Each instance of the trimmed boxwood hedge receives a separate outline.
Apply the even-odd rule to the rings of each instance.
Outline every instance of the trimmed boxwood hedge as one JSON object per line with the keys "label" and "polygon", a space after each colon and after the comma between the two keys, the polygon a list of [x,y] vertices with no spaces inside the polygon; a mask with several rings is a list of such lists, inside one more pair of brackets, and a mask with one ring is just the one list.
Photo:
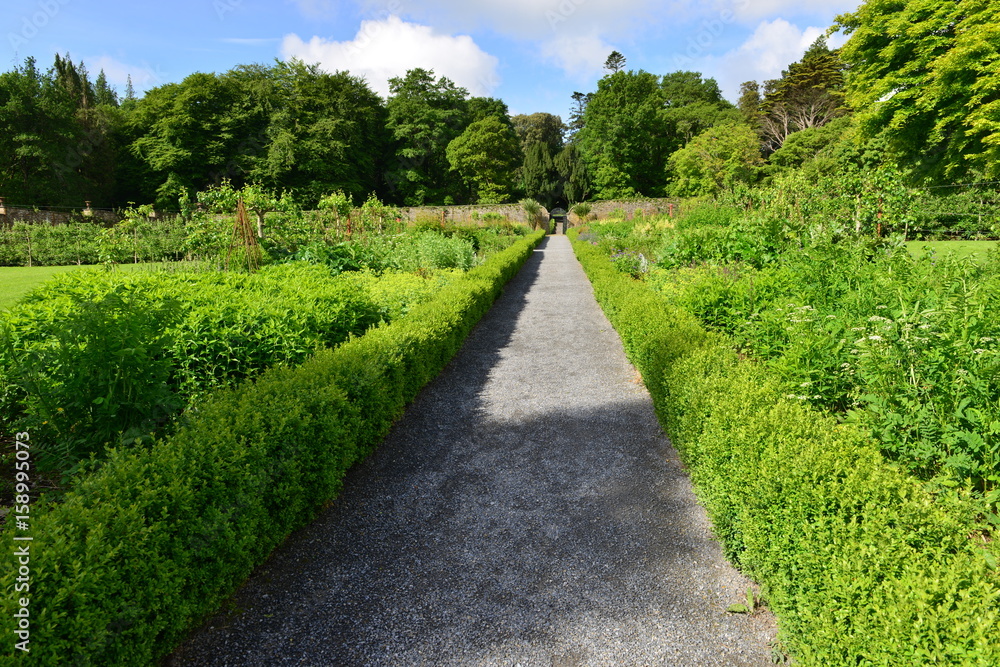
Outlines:
{"label": "trimmed boxwood hedge", "polygon": [[760,583],[767,601],[779,620],[783,646],[800,665],[1000,664],[1000,581],[996,546],[977,518],[977,506],[961,493],[935,495],[882,457],[875,442],[858,430],[786,398],[762,368],[737,356],[730,340],[706,331],[692,314],[673,308],[643,285],[618,271],[596,247],[573,236],[574,248],[594,287],[595,293],[651,392],[661,422],[689,467],[699,497],[707,509],[729,558]]}
{"label": "trimmed boxwood hedge", "polygon": [[213,394],[176,434],[146,449],[113,451],[101,469],[85,477],[56,504],[41,503],[31,508],[30,654],[14,650],[14,616],[21,593],[14,593],[17,565],[11,524],[5,529],[0,615],[7,619],[2,664],[147,665],[171,650],[187,631],[206,617],[293,531],[313,519],[323,504],[337,494],[346,470],[372,450],[423,385],[437,375],[543,236],[537,232],[495,255],[392,324],[381,326],[334,349],[320,352],[297,368],[273,368],[254,382]]}

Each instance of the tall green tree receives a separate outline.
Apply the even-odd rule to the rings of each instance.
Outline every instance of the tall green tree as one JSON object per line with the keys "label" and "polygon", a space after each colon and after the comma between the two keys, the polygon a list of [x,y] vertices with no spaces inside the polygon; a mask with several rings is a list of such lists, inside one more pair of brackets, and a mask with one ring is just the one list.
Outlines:
{"label": "tall green tree", "polygon": [[670,157],[669,166],[673,176],[672,194],[679,196],[713,195],[738,183],[753,183],[759,176],[763,161],[756,132],[750,126],[740,123],[726,123],[704,131]]}
{"label": "tall green tree", "polygon": [[524,159],[520,169],[521,179],[521,188],[528,198],[537,201],[550,210],[561,200],[563,191],[563,179],[556,166],[553,154],[549,145],[543,142],[530,143],[524,153]]}
{"label": "tall green tree", "polygon": [[838,17],[838,25],[851,37],[842,50],[842,58],[848,63],[847,92],[848,102],[858,110],[857,119],[864,138],[882,137],[899,159],[901,166],[912,171],[916,177],[930,181],[1000,176],[1000,6],[993,0],[912,0],[867,0],[854,12]]}
{"label": "tall green tree", "polygon": [[677,71],[663,76],[660,83],[664,98],[664,106],[668,108],[677,108],[698,103],[712,104],[727,107],[732,107],[723,97],[717,81],[713,78],[704,79],[700,72],[684,71]]}
{"label": "tall green tree", "polygon": [[469,125],[461,135],[450,142],[446,149],[448,161],[453,169],[470,190],[471,199],[477,203],[490,204],[502,203],[512,198],[517,170],[523,160],[518,139],[512,128],[496,116],[489,116]]}
{"label": "tall green tree", "polygon": [[139,101],[121,104],[129,120],[132,151],[145,170],[130,169],[130,177],[140,182],[138,189],[146,193],[142,200],[155,199],[159,206],[175,206],[179,195],[205,189],[229,179],[238,188],[253,182],[277,191],[290,190],[307,206],[315,205],[323,194],[340,189],[360,199],[383,188],[384,161],[388,143],[387,116],[383,102],[361,79],[342,72],[330,74],[296,60],[270,65],[245,65],[221,74],[193,74],[180,83],[152,89]]}
{"label": "tall green tree", "polygon": [[495,116],[499,118],[507,124],[512,125],[512,121],[507,104],[498,98],[486,97],[470,97],[466,104],[467,114],[466,119],[466,123],[471,123],[485,118],[491,116]]}
{"label": "tall green tree", "polygon": [[513,125],[519,139],[524,158],[520,171],[521,189],[528,198],[538,201],[547,208],[552,208],[562,201],[564,180],[554,160],[563,148],[563,135],[565,128],[560,117],[545,113],[528,114],[513,117]]}
{"label": "tall green tree", "polygon": [[701,73],[688,71],[678,71],[663,76],[661,82],[665,106],[664,119],[668,134],[667,151],[671,153],[687,144],[694,136],[713,126],[728,122],[734,122],[739,119],[739,115],[731,104],[722,97],[721,90],[714,78],[703,79]]}
{"label": "tall green tree", "polygon": [[0,156],[0,189],[9,204],[40,205],[65,203],[65,186],[60,184],[57,169],[80,136],[79,127],[75,118],[75,103],[55,78],[39,71],[35,59],[28,57],[22,65],[0,75]]}
{"label": "tall green tree", "polygon": [[592,179],[586,162],[581,154],[579,147],[575,144],[569,143],[554,157],[554,164],[560,176],[562,201],[569,205],[588,200],[592,194]]}
{"label": "tall green tree", "polygon": [[463,194],[449,175],[450,166],[447,154],[447,146],[466,130],[468,114],[468,92],[444,76],[437,80],[432,71],[417,68],[408,71],[405,76],[390,79],[390,96],[387,104],[389,129],[395,145],[393,162],[389,166],[387,177],[392,200],[407,205],[419,205],[435,203],[448,203]]}
{"label": "tall green tree", "polygon": [[644,71],[619,71],[603,77],[598,84],[598,89],[587,104],[583,126],[578,137],[580,148],[592,174],[596,198],[605,199],[660,194],[664,185],[663,176],[668,144],[668,131],[664,116],[664,100],[659,77]]}
{"label": "tall green tree", "polygon": [[102,106],[117,107],[120,105],[118,95],[114,88],[109,85],[105,72],[101,69],[94,85],[95,105]]}
{"label": "tall green tree", "polygon": [[534,113],[529,115],[522,114],[512,117],[512,124],[524,150],[534,143],[542,143],[548,146],[552,154],[558,153],[563,144],[563,136],[566,128],[559,116],[546,113]]}
{"label": "tall green tree", "polygon": [[613,74],[621,71],[624,69],[626,62],[626,58],[619,52],[616,50],[609,55],[604,64],[604,68]]}
{"label": "tall green tree", "polygon": [[845,114],[847,110],[844,105],[843,82],[844,65],[837,51],[830,50],[824,37],[820,37],[808,49],[801,60],[789,66],[780,79],[765,82],[763,99],[760,106],[759,122],[765,150],[770,153],[779,149],[790,134],[806,129],[821,126]]}
{"label": "tall green tree", "polygon": [[737,103],[737,107],[742,115],[745,122],[753,126],[758,125],[762,101],[760,86],[757,81],[748,81],[741,84],[740,89],[740,95]]}
{"label": "tall green tree", "polygon": [[583,128],[586,108],[592,97],[592,93],[585,94],[576,90],[572,95],[573,104],[570,111],[569,120],[567,127],[571,141],[575,139],[578,132]]}
{"label": "tall green tree", "polygon": [[117,107],[98,100],[84,64],[56,55],[54,66],[43,74],[33,58],[27,59],[23,65],[0,75],[0,176],[0,191],[9,201],[26,205],[56,205],[80,207],[88,200],[99,206],[113,205],[117,149],[113,138],[120,121]]}
{"label": "tall green tree", "polygon": [[342,72],[330,74],[296,60],[287,62],[277,62],[270,70],[272,103],[268,109],[263,138],[265,147],[251,156],[246,180],[257,181],[272,189],[292,189],[301,201],[313,207],[327,191],[341,190],[361,201],[370,193],[383,190],[382,173],[389,139],[386,128],[387,114],[383,103],[361,78]]}
{"label": "tall green tree", "polygon": [[255,133],[248,130],[242,118],[231,113],[242,93],[233,80],[216,74],[194,73],[179,83],[168,84],[150,90],[136,104],[129,117],[138,138],[131,144],[131,150],[147,167],[155,183],[155,192],[150,193],[159,207],[172,207],[183,193],[189,193],[214,183],[233,172],[233,165],[239,162],[241,141]]}

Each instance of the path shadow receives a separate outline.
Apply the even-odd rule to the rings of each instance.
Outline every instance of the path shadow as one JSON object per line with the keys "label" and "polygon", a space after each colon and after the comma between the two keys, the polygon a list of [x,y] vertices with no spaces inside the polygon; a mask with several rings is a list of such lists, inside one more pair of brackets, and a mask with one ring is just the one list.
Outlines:
{"label": "path shadow", "polygon": [[[231,611],[217,614],[164,664],[171,665],[252,665],[307,664],[318,665],[501,664],[514,655],[524,664],[602,664],[619,661],[622,642],[649,653],[633,655],[631,664],[648,664],[674,654],[678,664],[768,664],[766,645],[774,630],[758,618],[726,616],[725,607],[744,598],[747,581],[733,571],[718,568],[721,555],[703,511],[695,504],[687,475],[656,421],[648,395],[638,389],[611,401],[581,402],[571,381],[546,396],[503,396],[489,386],[494,372],[517,351],[519,322],[549,244],[546,238],[445,370],[423,390],[377,450],[348,473],[341,496],[317,521],[292,535],[231,599]],[[496,405],[529,404],[528,412],[505,412]],[[501,391],[518,391],[519,384],[508,380]]]}

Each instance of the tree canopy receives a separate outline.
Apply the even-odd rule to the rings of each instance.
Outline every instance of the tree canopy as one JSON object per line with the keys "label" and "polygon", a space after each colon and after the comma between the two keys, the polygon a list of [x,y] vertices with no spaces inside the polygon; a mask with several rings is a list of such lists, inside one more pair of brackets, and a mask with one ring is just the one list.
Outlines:
{"label": "tree canopy", "polygon": [[448,144],[447,156],[452,169],[459,174],[462,180],[471,189],[471,198],[474,202],[488,204],[504,203],[512,198],[516,178],[515,174],[522,161],[522,155],[518,139],[511,126],[498,116],[488,116],[469,125],[461,135]]}
{"label": "tree canopy", "polygon": [[408,205],[418,205],[449,200],[460,194],[448,174],[450,167],[446,152],[448,145],[463,132],[468,123],[468,91],[459,87],[446,77],[435,78],[433,72],[419,68],[408,71],[405,77],[390,78],[390,97],[388,103],[388,126],[395,143],[395,163],[389,167],[388,174],[390,191],[394,197]]}
{"label": "tree canopy", "polygon": [[674,153],[669,160],[669,167],[675,178],[671,188],[672,194],[682,196],[714,195],[725,188],[731,187],[737,183],[754,183],[763,164],[758,137],[751,127],[741,123],[728,123],[707,129],[697,136],[683,148]]}
{"label": "tree canopy", "polygon": [[850,37],[841,54],[848,64],[847,95],[850,105],[858,110],[857,119],[864,138],[883,137],[905,167],[912,169],[917,177],[927,180],[943,179],[956,180],[978,175],[993,178],[1000,174],[1000,6],[992,0],[916,0],[904,3],[897,0],[868,0],[852,13],[839,16],[838,24]]}

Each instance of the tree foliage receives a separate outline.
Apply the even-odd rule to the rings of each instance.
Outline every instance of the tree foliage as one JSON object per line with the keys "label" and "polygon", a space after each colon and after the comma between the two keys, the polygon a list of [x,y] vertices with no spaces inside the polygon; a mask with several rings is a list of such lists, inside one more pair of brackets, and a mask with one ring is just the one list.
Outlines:
{"label": "tree foliage", "polygon": [[666,129],[663,116],[663,100],[659,77],[644,71],[619,71],[602,78],[585,111],[584,126],[579,133],[580,147],[594,177],[595,194],[598,198],[607,199],[655,194],[661,190],[663,167],[667,144]]}
{"label": "tree foliage", "polygon": [[390,97],[388,103],[388,125],[395,143],[395,163],[390,166],[388,174],[390,190],[395,198],[408,205],[447,201],[460,194],[449,174],[450,165],[446,153],[448,145],[463,132],[467,124],[468,91],[457,86],[447,77],[436,79],[432,71],[417,68],[409,71],[405,77],[390,78]]}
{"label": "tree foliage", "polygon": [[921,178],[955,180],[977,175],[993,178],[1000,175],[1000,6],[994,0],[911,0],[868,0],[852,13],[838,17],[838,25],[851,37],[841,53],[848,65],[848,100],[858,111],[858,122],[865,138],[883,137],[904,166]]}
{"label": "tree foliage", "polygon": [[626,63],[626,58],[619,52],[616,50],[609,55],[604,64],[604,68],[613,74],[623,70]]}
{"label": "tree foliage", "polygon": [[489,116],[481,120],[471,123],[461,135],[447,145],[447,157],[452,169],[457,172],[470,191],[471,197],[475,202],[487,204],[503,203],[511,198],[516,180],[516,172],[522,161],[522,155],[516,134],[510,126],[497,116]]}
{"label": "tree foliage", "polygon": [[[0,75],[0,153],[4,158],[0,163],[0,191],[10,202],[25,205],[59,205],[82,206],[86,199],[97,205],[107,205],[114,196],[117,146],[115,137],[121,124],[117,101],[103,92],[98,95],[83,63],[76,64],[68,57],[56,56],[54,67],[43,73],[33,58],[28,58],[22,65]],[[97,81],[106,80],[102,72]]]}
{"label": "tree foliage", "polygon": [[542,143],[548,146],[553,154],[559,151],[563,144],[563,135],[566,128],[559,116],[546,113],[536,113],[528,115],[517,115],[512,118],[513,127],[522,145],[522,149],[526,151],[529,146],[536,143]]}
{"label": "tree foliage", "polygon": [[129,117],[137,135],[130,148],[148,170],[161,206],[176,201],[182,192],[191,192],[230,179],[237,185],[256,181],[270,188],[292,188],[303,201],[313,204],[326,192],[339,188],[359,197],[380,188],[383,155],[387,141],[385,109],[379,97],[360,79],[345,73],[328,74],[295,60],[267,66],[255,65],[238,67],[222,75],[196,73],[177,83],[151,89],[135,106]]}
{"label": "tree foliage", "polygon": [[598,90],[589,98],[577,142],[592,178],[594,194],[602,199],[642,196],[659,196],[666,191],[666,161],[670,154],[684,146],[690,139],[711,126],[735,121],[740,115],[723,97],[714,79],[704,79],[697,72],[677,72],[661,77],[646,72],[620,71],[603,77],[598,84]]}
{"label": "tree foliage", "polygon": [[[758,116],[765,149],[769,153],[777,151],[791,134],[805,129],[822,126],[847,112],[843,102],[843,64],[837,52],[829,49],[824,38],[820,36],[806,52],[801,60],[791,65],[782,74],[781,78],[765,82],[763,98],[760,103]],[[745,103],[752,104],[752,91],[744,90],[748,97]]]}
{"label": "tree foliage", "polygon": [[536,113],[529,115],[519,115],[512,118],[513,126],[519,138],[524,161],[521,167],[519,180],[521,189],[529,198],[539,201],[547,208],[552,208],[563,198],[564,178],[557,167],[555,159],[563,148],[563,134],[566,128],[559,116],[546,113]]}
{"label": "tree foliage", "polygon": [[751,127],[739,123],[727,123],[704,131],[670,157],[669,167],[675,179],[671,194],[682,196],[713,195],[738,183],[751,183],[755,181],[763,164],[758,137]]}

